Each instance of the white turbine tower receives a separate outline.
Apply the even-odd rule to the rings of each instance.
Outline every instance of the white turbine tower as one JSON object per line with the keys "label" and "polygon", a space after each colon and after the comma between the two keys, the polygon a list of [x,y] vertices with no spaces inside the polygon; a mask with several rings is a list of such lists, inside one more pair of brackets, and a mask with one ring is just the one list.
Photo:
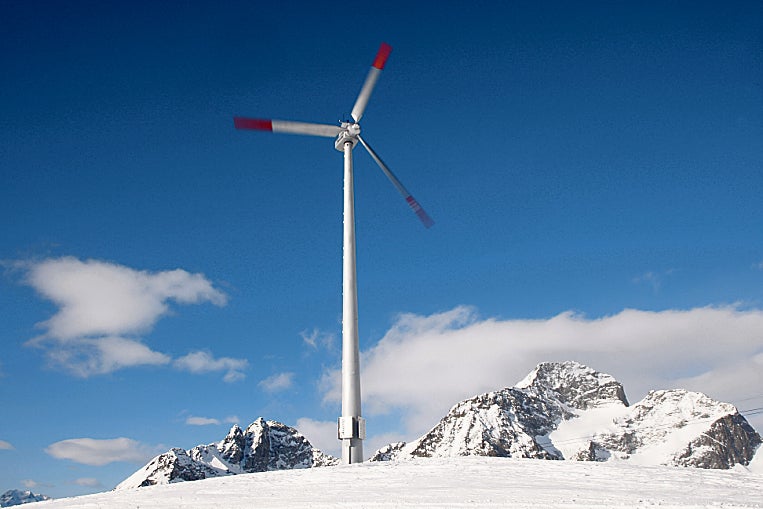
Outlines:
{"label": "white turbine tower", "polygon": [[361,401],[359,359],[355,241],[353,174],[352,150],[358,142],[364,147],[427,228],[433,226],[433,221],[387,166],[360,135],[360,121],[373,90],[392,48],[387,43],[382,43],[351,112],[352,121],[341,121],[339,126],[279,120],[235,117],[234,124],[237,129],[250,129],[335,138],[335,148],[344,154],[343,264],[342,373],[342,413],[338,421],[338,437],[342,442],[342,461],[347,464],[363,462],[362,442],[365,437],[365,422],[361,412]]}

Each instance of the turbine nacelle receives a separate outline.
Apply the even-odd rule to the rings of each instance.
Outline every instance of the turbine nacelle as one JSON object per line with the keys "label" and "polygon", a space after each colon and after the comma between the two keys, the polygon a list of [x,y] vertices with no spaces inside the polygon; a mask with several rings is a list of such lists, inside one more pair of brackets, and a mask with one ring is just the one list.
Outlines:
{"label": "turbine nacelle", "polygon": [[352,148],[357,144],[360,133],[360,126],[358,123],[348,122],[342,122],[340,126],[342,130],[338,135],[335,141],[335,149],[343,153],[346,142],[352,143]]}

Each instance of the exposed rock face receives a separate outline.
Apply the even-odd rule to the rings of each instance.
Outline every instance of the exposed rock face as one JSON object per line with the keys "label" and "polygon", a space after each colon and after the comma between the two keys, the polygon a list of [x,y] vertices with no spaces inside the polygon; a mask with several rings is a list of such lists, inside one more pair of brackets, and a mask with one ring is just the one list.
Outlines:
{"label": "exposed rock face", "polygon": [[448,457],[469,455],[604,461],[614,458],[645,464],[657,464],[711,468],[730,468],[737,464],[747,465],[762,439],[732,405],[715,401],[702,394],[683,390],[655,391],[633,406],[629,406],[622,385],[612,377],[574,362],[542,363],[515,387],[480,395],[458,403],[434,428],[414,442],[392,444],[381,449],[372,457],[371,461],[385,461],[419,457]]}
{"label": "exposed rock face", "polygon": [[737,464],[745,465],[749,464],[761,442],[760,437],[744,418],[739,413],[728,415],[714,422],[708,431],[695,439],[676,457],[676,463],[685,466],[692,466],[704,468],[725,469]]}
{"label": "exposed rock face", "polygon": [[295,429],[275,421],[264,421],[261,417],[244,431],[235,424],[222,441],[207,445],[200,445],[188,451],[175,448],[152,459],[148,464],[117,486],[116,489],[126,489],[151,485],[196,480],[227,475],[275,470],[318,467],[336,464],[337,460],[313,447],[308,440]]}
{"label": "exposed rock face", "polygon": [[622,384],[610,375],[598,372],[588,367],[578,363],[569,361],[558,363],[540,363],[527,377],[514,386],[551,402],[555,402],[559,406],[582,410],[615,404],[629,406]]}
{"label": "exposed rock face", "polygon": [[433,429],[416,442],[410,448],[400,449],[415,457],[445,457],[475,455],[488,456],[557,459],[556,455],[550,453],[537,443],[533,436],[546,434],[553,429],[554,420],[560,416],[559,408],[549,405],[545,401],[516,389],[505,389],[501,391],[484,394],[462,402],[453,407],[446,418],[442,419]]}
{"label": "exposed rock face", "polygon": [[51,500],[47,495],[35,494],[27,490],[21,491],[23,490],[11,489],[0,495],[0,507],[8,507],[47,500]]}

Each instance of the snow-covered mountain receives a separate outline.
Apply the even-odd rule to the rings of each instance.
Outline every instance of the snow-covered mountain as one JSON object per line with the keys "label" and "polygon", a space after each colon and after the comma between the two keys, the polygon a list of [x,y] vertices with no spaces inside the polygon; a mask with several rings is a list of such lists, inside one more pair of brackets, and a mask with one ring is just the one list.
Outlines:
{"label": "snow-covered mountain", "polygon": [[308,440],[295,429],[275,421],[269,421],[259,418],[244,430],[235,424],[222,441],[206,445],[199,445],[188,451],[176,447],[152,459],[149,463],[122,482],[115,489],[119,490],[160,484],[164,484],[237,474],[277,470],[306,468],[338,464],[338,460],[313,447]]}
{"label": "snow-covered mountain", "polygon": [[10,507],[35,502],[50,500],[50,497],[39,494],[35,494],[27,490],[21,491],[23,490],[11,489],[0,495],[0,507]]}
{"label": "snow-covered mountain", "polygon": [[667,465],[727,469],[739,464],[748,465],[762,439],[732,405],[715,401],[700,393],[678,390],[651,391],[641,402],[629,407],[622,385],[612,377],[575,362],[542,363],[516,386],[476,396],[456,404],[434,428],[414,442],[391,444],[374,453],[372,462],[421,457],[492,456],[594,461],[623,460],[645,465]]}
{"label": "snow-covered mountain", "polygon": [[[429,457],[448,458],[466,456],[483,456],[592,461],[627,460],[631,464],[684,466],[723,469],[750,464],[762,439],[732,405],[715,401],[700,393],[678,390],[652,391],[641,401],[630,407],[621,383],[610,376],[575,362],[541,363],[514,387],[479,395],[456,404],[434,428],[414,442],[391,444],[374,453],[372,462]],[[245,473],[335,465],[338,460],[316,449],[295,429],[280,423],[260,418],[244,430],[235,425],[222,441],[187,450],[176,448],[158,456],[117,486],[117,490]]]}

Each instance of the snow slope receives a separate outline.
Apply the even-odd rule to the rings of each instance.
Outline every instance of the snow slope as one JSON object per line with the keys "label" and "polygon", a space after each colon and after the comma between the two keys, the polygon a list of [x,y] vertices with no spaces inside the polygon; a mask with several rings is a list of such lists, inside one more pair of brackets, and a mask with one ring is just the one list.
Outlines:
{"label": "snow slope", "polygon": [[691,468],[638,466],[623,462],[598,463],[591,462],[543,461],[509,458],[463,457],[445,459],[431,458],[400,462],[380,462],[312,469],[262,472],[126,490],[32,504],[28,508],[55,509],[168,508],[229,509],[259,507],[275,508],[338,507],[396,508],[403,507],[509,507],[515,508],[628,507],[694,508],[707,507],[742,508],[763,508],[763,475],[753,473],[743,467],[725,471]]}
{"label": "snow slope", "polygon": [[611,459],[625,460],[644,465],[696,466],[706,468],[730,468],[737,464],[748,464],[759,443],[757,435],[732,405],[715,401],[701,393],[675,389],[650,392],[643,400],[630,407],[602,407],[581,412],[574,418],[560,422],[547,439],[568,459],[601,460]]}

